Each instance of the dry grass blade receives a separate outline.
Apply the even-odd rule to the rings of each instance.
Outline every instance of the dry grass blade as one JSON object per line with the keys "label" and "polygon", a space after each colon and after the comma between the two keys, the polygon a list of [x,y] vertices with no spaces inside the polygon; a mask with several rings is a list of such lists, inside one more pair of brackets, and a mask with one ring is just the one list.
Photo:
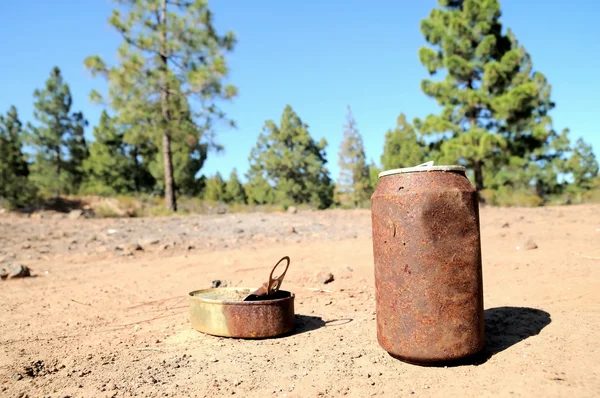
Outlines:
{"label": "dry grass blade", "polygon": [[591,256],[583,254],[581,253],[577,252],[574,254],[576,254],[583,258],[593,260],[600,260],[600,257],[598,256]]}

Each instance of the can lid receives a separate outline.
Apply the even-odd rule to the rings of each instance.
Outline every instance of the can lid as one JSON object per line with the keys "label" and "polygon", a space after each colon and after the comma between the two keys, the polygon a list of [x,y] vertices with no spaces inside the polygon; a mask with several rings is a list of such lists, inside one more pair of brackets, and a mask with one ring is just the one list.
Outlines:
{"label": "can lid", "polygon": [[466,168],[462,166],[456,165],[442,165],[434,166],[434,161],[430,161],[413,167],[393,169],[381,172],[378,176],[380,178],[386,176],[397,174],[418,172],[441,171],[458,171],[466,173]]}

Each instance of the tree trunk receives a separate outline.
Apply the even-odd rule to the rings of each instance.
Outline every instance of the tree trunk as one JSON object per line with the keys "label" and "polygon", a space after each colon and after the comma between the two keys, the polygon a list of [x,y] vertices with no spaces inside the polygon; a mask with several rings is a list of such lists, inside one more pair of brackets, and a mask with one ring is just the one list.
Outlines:
{"label": "tree trunk", "polygon": [[173,167],[172,163],[171,140],[170,135],[166,131],[162,137],[162,149],[164,166],[165,182],[165,192],[166,206],[167,210],[177,211],[176,195],[174,188]]}
{"label": "tree trunk", "polygon": [[164,131],[162,137],[162,149],[164,168],[165,190],[166,210],[177,211],[176,197],[174,183],[171,144],[170,121],[170,116],[168,106],[169,101],[168,82],[168,69],[166,49],[167,35],[166,28],[167,4],[167,0],[162,0],[161,17],[161,25],[163,28],[161,35],[161,52],[160,56],[162,64],[161,78],[162,82],[161,89],[161,106]]}
{"label": "tree trunk", "polygon": [[140,183],[139,164],[137,156],[138,156],[138,151],[136,146],[133,146],[133,147],[130,153],[130,157],[132,154],[132,157],[134,165],[133,174],[134,188],[137,195],[141,194],[140,193]]}
{"label": "tree trunk", "polygon": [[56,197],[59,198],[61,193],[61,181],[60,177],[61,171],[61,160],[60,147],[59,145],[56,149],[56,167],[57,187],[57,193]]}
{"label": "tree trunk", "polygon": [[484,185],[483,174],[482,165],[483,167],[482,161],[478,160],[480,161],[473,161],[472,166],[474,172],[475,182],[475,183],[479,198],[479,201],[483,203],[484,201],[480,194],[480,191],[484,189]]}

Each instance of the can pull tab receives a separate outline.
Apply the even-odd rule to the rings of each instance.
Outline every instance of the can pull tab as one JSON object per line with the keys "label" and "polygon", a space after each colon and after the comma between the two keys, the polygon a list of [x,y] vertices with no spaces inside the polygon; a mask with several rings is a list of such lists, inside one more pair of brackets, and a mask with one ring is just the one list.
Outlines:
{"label": "can pull tab", "polygon": [[421,165],[413,166],[416,167],[430,167],[434,165],[434,161],[428,161],[428,162],[420,164]]}
{"label": "can pull tab", "polygon": [[[274,295],[280,288],[291,261],[289,256],[285,256],[281,258],[273,268],[269,276],[269,280],[266,282],[258,289],[246,297],[243,301],[254,301],[263,299],[267,299]],[[284,271],[279,276],[273,277],[273,273],[285,259],[286,263]]]}

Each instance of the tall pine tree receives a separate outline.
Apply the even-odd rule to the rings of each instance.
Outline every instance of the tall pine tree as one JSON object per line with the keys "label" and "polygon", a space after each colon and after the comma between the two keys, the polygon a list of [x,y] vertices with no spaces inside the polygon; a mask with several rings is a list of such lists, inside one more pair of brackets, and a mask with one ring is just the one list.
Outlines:
{"label": "tall pine tree", "polygon": [[65,192],[74,193],[78,191],[82,178],[81,165],[87,154],[86,142],[83,136],[83,129],[87,123],[81,113],[70,114],[72,103],[72,96],[68,85],[64,80],[59,68],[54,66],[43,90],[34,91],[34,117],[38,122],[37,126],[28,125],[29,134],[29,140],[37,151],[36,158],[32,173],[37,185],[41,187],[48,193],[54,192],[58,196]]}
{"label": "tall pine tree", "polygon": [[226,201],[232,203],[243,204],[247,203],[247,198],[246,193],[238,177],[237,170],[234,168],[231,173],[227,182],[225,191]]}
{"label": "tall pine tree", "polygon": [[351,203],[355,206],[365,203],[369,199],[371,192],[369,170],[366,163],[364,147],[362,138],[357,128],[356,122],[349,105],[347,109],[346,123],[344,126],[343,138],[340,147],[338,164],[340,168],[340,175],[337,184],[338,194],[342,203],[346,201]]}
{"label": "tall pine tree", "polygon": [[218,171],[213,177],[206,180],[206,187],[204,193],[204,199],[212,201],[225,201],[226,197],[226,185],[220,173]]}
{"label": "tall pine tree", "polygon": [[576,189],[585,190],[590,188],[590,184],[594,179],[598,177],[599,169],[598,163],[592,149],[591,145],[587,144],[583,139],[579,138],[576,143],[573,152],[567,162],[567,166],[573,177],[573,182]]}
{"label": "tall pine tree", "polygon": [[333,186],[326,166],[326,139],[317,142],[309,135],[308,125],[304,123],[288,104],[284,109],[279,126],[272,120],[267,121],[249,158],[250,164],[250,169],[247,175],[249,182],[252,186],[250,193],[250,199],[256,203],[270,203],[266,200],[285,205],[307,203],[319,208],[327,208],[333,203]]}
{"label": "tall pine tree", "polygon": [[500,5],[497,0],[438,0],[440,8],[435,8],[427,19],[421,21],[421,30],[431,47],[420,48],[419,58],[432,76],[441,71],[445,72],[445,79],[437,81],[426,79],[422,82],[422,89],[429,96],[436,99],[442,110],[439,115],[430,115],[424,121],[416,120],[417,126],[422,133],[433,135],[442,142],[440,147],[445,160],[459,162],[472,169],[478,190],[485,188],[484,168],[500,157],[503,164],[521,158],[527,163],[544,160],[535,156],[534,152],[548,144],[556,134],[551,127],[551,120],[547,114],[553,105],[549,98],[550,90],[545,78],[541,73],[533,71],[530,58],[524,48],[518,45],[511,31],[502,32]]}
{"label": "tall pine tree", "polygon": [[[222,83],[229,72],[223,55],[234,47],[235,39],[233,33],[218,35],[212,21],[213,16],[205,0],[176,1],[166,0],[116,0],[119,8],[114,10],[109,23],[123,36],[123,44],[119,49],[120,64],[109,68],[99,56],[88,57],[84,62],[93,74],[103,74],[109,81],[109,101],[123,124],[147,126],[143,132],[160,152],[166,204],[168,210],[177,210],[175,171],[174,163],[177,159],[174,153],[190,156],[190,151],[204,150],[204,146],[198,147],[200,141],[211,143],[215,121],[226,119],[224,112],[217,107],[216,100],[233,98],[236,94],[235,87]],[[190,106],[192,101],[200,104],[194,112]],[[184,148],[187,138],[194,141],[190,147]],[[203,162],[202,156],[191,155],[199,163]],[[122,9],[128,10],[125,15],[120,14]]]}
{"label": "tall pine tree", "polygon": [[22,128],[22,124],[19,119],[17,109],[12,105],[5,116],[0,114],[0,201],[5,200],[12,207],[19,207],[27,204],[34,197],[35,193],[34,187],[28,182],[29,170],[29,166],[26,158],[22,150],[24,141],[24,134]]}
{"label": "tall pine tree", "polygon": [[69,175],[69,186],[76,187],[77,191],[85,179],[85,171],[83,167],[83,163],[89,156],[89,151],[86,140],[84,135],[86,126],[88,125],[88,121],[86,120],[81,112],[77,112],[72,115],[72,126],[71,133],[66,143],[69,155],[69,159],[66,165]]}
{"label": "tall pine tree", "polygon": [[382,171],[382,169],[376,165],[374,161],[372,159],[369,165],[369,176],[371,192],[375,190],[378,184],[379,180],[379,175]]}
{"label": "tall pine tree", "polygon": [[419,139],[414,128],[406,119],[405,114],[400,114],[397,120],[397,124],[396,128],[387,132],[385,136],[384,149],[381,157],[381,161],[384,169],[388,170],[397,168],[412,167],[423,163],[425,154],[424,145]]}
{"label": "tall pine tree", "polygon": [[135,192],[135,163],[132,155],[130,155],[128,146],[124,141],[124,133],[106,111],[103,111],[98,124],[94,129],[94,140],[89,147],[90,155],[82,164],[87,176],[84,192],[105,195],[123,194]]}

